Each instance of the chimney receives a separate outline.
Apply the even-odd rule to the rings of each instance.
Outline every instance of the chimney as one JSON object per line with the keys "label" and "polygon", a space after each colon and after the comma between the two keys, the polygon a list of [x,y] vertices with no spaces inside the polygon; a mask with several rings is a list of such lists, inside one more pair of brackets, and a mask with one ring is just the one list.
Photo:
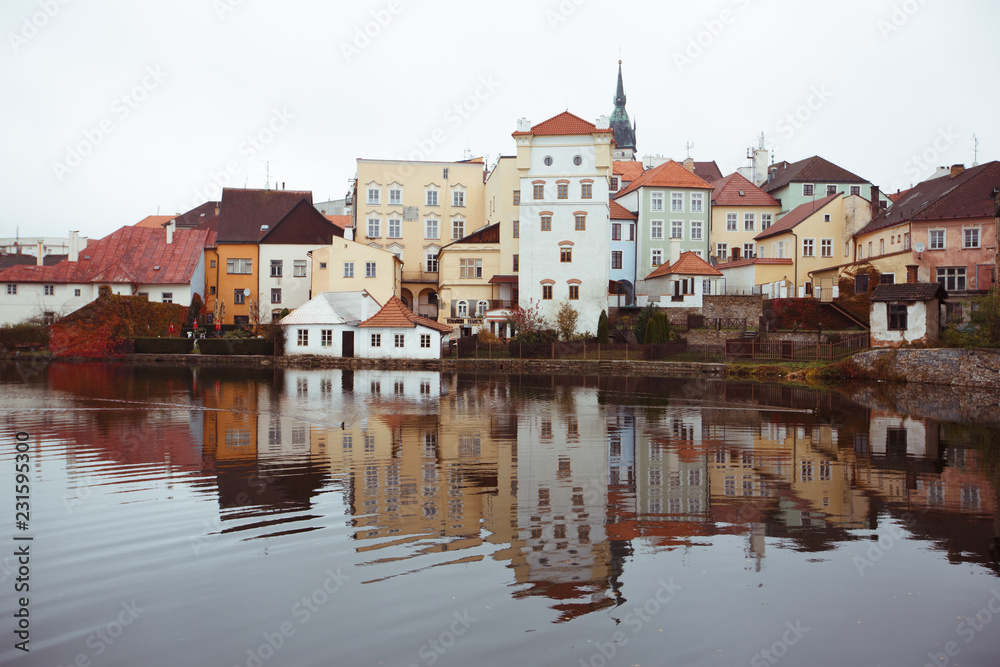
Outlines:
{"label": "chimney", "polygon": [[964,164],[952,164],[950,171],[950,177],[953,178],[963,173],[965,169]]}
{"label": "chimney", "polygon": [[671,239],[669,243],[669,265],[673,265],[679,260],[680,252],[680,239]]}
{"label": "chimney", "polygon": [[517,120],[517,132],[529,132],[531,127],[530,120],[529,122],[527,118],[523,117]]}
{"label": "chimney", "polygon": [[694,174],[694,162],[693,158],[688,157],[683,161],[683,165],[685,169]]}
{"label": "chimney", "polygon": [[368,304],[369,294],[367,290],[363,290],[361,296],[361,320],[362,322],[366,321],[369,317],[368,312]]}
{"label": "chimney", "polygon": [[39,266],[43,266],[44,262],[44,248],[43,241],[39,240],[37,248],[37,253],[36,264]]}
{"label": "chimney", "polygon": [[907,272],[906,281],[909,285],[917,282],[918,265],[906,265]]}
{"label": "chimney", "polygon": [[874,185],[870,185],[870,201],[871,217],[874,218],[879,215],[880,209],[879,200],[880,196],[878,187]]}
{"label": "chimney", "polygon": [[70,231],[69,235],[68,254],[67,260],[71,262],[76,262],[79,258],[79,246],[80,240],[78,231]]}
{"label": "chimney", "polygon": [[353,227],[349,226],[345,226],[344,231],[344,239],[347,241],[352,241],[354,238],[354,231]]}
{"label": "chimney", "polygon": [[168,245],[172,244],[173,238],[173,234],[175,226],[175,219],[173,219],[168,222],[163,224],[163,226],[166,232],[166,242]]}

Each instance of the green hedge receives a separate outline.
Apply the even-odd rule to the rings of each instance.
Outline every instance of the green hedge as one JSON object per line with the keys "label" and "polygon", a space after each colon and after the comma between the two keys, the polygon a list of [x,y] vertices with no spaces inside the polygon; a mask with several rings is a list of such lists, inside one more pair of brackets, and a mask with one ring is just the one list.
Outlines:
{"label": "green hedge", "polygon": [[274,347],[273,340],[260,338],[238,339],[207,338],[198,340],[199,351],[203,354],[222,355],[273,355]]}
{"label": "green hedge", "polygon": [[134,350],[136,353],[159,354],[186,354],[191,352],[193,348],[193,340],[188,338],[168,337],[164,338],[158,337],[140,337],[133,339],[134,345]]}

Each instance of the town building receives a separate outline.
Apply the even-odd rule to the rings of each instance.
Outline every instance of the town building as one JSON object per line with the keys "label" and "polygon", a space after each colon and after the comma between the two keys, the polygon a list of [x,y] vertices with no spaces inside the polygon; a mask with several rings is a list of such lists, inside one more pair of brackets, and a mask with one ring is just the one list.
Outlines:
{"label": "town building", "polygon": [[711,245],[711,255],[719,262],[751,258],[757,255],[755,238],[757,234],[765,231],[774,224],[781,207],[780,203],[739,173],[735,172],[713,183],[710,241]]}
{"label": "town building", "polygon": [[622,307],[635,305],[635,296],[637,249],[636,231],[637,225],[637,215],[620,205],[617,201],[610,200],[610,281],[608,303],[608,307]]}
{"label": "town building", "polygon": [[[859,176],[819,156],[814,156],[792,163],[784,161],[773,164],[768,167],[768,180],[758,187],[781,203],[780,217],[800,206],[837,193],[867,197],[873,192],[871,183]],[[878,192],[877,187],[874,192],[879,193],[869,199],[874,202],[877,208],[886,208],[889,202],[888,197]]]}
{"label": "town building", "polygon": [[870,309],[870,332],[872,347],[897,347],[901,345],[915,343],[933,345],[938,341],[941,324],[941,305],[949,296],[939,282],[928,283],[908,282],[897,284],[879,284],[872,293]]}
{"label": "town building", "polygon": [[488,310],[504,307],[496,297],[500,287],[490,281],[501,272],[501,249],[500,234],[501,224],[490,225],[446,245],[439,252],[439,283],[440,305],[438,320],[458,329],[460,336],[470,335],[483,326]]}
{"label": "town building", "polygon": [[639,283],[638,290],[641,302],[657,304],[662,308],[703,308],[703,295],[717,295],[724,292],[724,283],[723,274],[692,251],[686,251],[670,263],[665,263],[648,275]]}
{"label": "town building", "polygon": [[362,322],[359,327],[358,355],[367,358],[396,359],[437,359],[441,357],[443,342],[452,332],[452,327],[417,315],[408,309],[399,298],[394,296],[376,314]]}
{"label": "town building", "polygon": [[381,306],[366,290],[347,292],[325,292],[317,295],[279,321],[285,332],[285,356],[312,355],[343,357],[356,357],[358,325],[379,310]]}
{"label": "town building", "polygon": [[387,250],[352,241],[349,229],[346,238],[335,238],[331,245],[311,251],[312,276],[311,283],[312,294],[317,295],[326,292],[367,292],[381,304],[386,303],[391,297],[400,293],[402,282],[402,260],[395,254]]}

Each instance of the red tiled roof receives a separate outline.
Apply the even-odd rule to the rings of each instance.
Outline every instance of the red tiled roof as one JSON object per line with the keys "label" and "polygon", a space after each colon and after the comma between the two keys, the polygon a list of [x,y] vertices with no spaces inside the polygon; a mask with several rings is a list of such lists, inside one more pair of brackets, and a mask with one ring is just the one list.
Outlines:
{"label": "red tiled roof", "polygon": [[342,229],[345,229],[353,227],[353,219],[351,215],[326,215],[325,217],[332,223]]}
{"label": "red tiled roof", "polygon": [[897,201],[911,191],[908,189],[906,190],[899,191],[896,193],[891,193],[887,195],[889,199],[893,202]]}
{"label": "red tiled roof", "polygon": [[781,162],[770,166],[768,173],[771,174],[771,169],[777,167],[777,172],[775,176],[760,187],[766,192],[772,192],[792,182],[821,183],[867,183],[868,181],[818,156],[814,156],[794,163]]}
{"label": "red tiled roof", "polygon": [[615,195],[616,198],[633,191],[640,187],[646,186],[657,187],[678,187],[712,189],[711,185],[686,169],[680,164],[671,160],[648,170],[622,190]]}
{"label": "red tiled roof", "polygon": [[704,180],[710,183],[722,178],[722,173],[715,161],[694,161],[694,173]]}
{"label": "red tiled roof", "polygon": [[615,201],[611,200],[610,203],[610,219],[615,220],[637,220],[637,215],[633,213]]}
{"label": "red tiled roof", "polygon": [[711,184],[715,187],[712,196],[713,205],[720,206],[780,206],[779,202],[736,171],[728,176]]}
{"label": "red tiled roof", "polygon": [[176,216],[166,215],[149,215],[133,226],[138,227],[156,229],[162,228],[163,224],[173,220]]}
{"label": "red tiled roof", "polygon": [[641,176],[644,171],[643,163],[637,161],[613,161],[613,174],[620,175],[621,179],[626,182],[630,182]]}
{"label": "red tiled roof", "polygon": [[556,136],[590,134],[597,132],[604,133],[613,133],[611,128],[597,128],[595,124],[589,122],[569,112],[565,111],[543,122],[531,127],[529,132],[514,132],[513,136],[533,135],[538,136]]}
{"label": "red tiled roof", "polygon": [[273,228],[303,200],[312,205],[312,191],[297,191],[224,188],[219,219],[218,243],[256,243],[267,232],[260,229],[264,225]]}
{"label": "red tiled roof", "polygon": [[361,323],[359,327],[414,328],[418,325],[448,333],[452,331],[452,327],[417,315],[408,309],[399,298],[394,295],[387,302],[375,315]]}
{"label": "red tiled roof", "polygon": [[681,254],[677,262],[670,266],[663,264],[646,277],[647,280],[652,278],[669,275],[690,275],[713,276],[722,276],[721,273],[692,251],[687,251]]}
{"label": "red tiled roof", "polygon": [[717,265],[720,269],[735,268],[756,264],[765,265],[793,265],[792,258],[746,258],[738,260],[721,263]]}
{"label": "red tiled roof", "polygon": [[805,203],[797,207],[788,213],[778,222],[754,237],[756,241],[786,232],[793,228],[837,198],[841,197],[841,193],[836,193],[821,199]]}
{"label": "red tiled roof", "polygon": [[166,230],[125,226],[81,251],[77,262],[64,261],[52,266],[17,266],[0,272],[0,282],[99,283],[178,284],[190,283],[194,271],[202,257],[209,232],[205,230],[174,230],[172,244],[166,244]]}

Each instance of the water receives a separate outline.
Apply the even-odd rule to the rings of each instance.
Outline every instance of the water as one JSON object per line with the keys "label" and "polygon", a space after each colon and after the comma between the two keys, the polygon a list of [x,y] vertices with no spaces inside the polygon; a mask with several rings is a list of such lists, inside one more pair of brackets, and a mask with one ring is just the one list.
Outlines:
{"label": "water", "polygon": [[[663,379],[440,375],[426,372],[136,368],[90,364],[4,369],[0,378],[0,487],[3,491],[0,660],[29,665],[644,665],[995,665],[1000,644],[1000,580],[996,425],[952,423],[954,409],[970,410],[968,393],[949,398],[939,389],[861,392],[855,396],[767,385]],[[30,464],[30,517],[24,530],[15,524],[17,432]],[[14,648],[22,596],[27,596],[29,654]],[[28,591],[18,592],[17,548],[29,544]]]}

